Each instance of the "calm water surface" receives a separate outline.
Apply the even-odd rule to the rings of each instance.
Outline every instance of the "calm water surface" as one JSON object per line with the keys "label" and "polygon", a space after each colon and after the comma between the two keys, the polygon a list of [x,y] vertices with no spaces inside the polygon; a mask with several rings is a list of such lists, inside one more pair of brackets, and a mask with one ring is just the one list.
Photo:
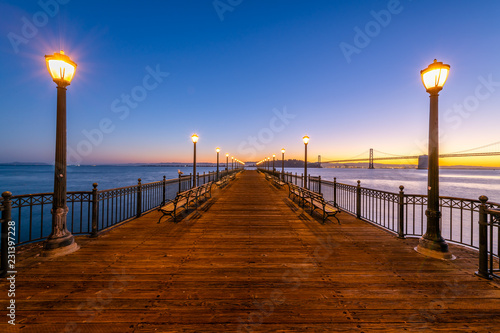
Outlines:
{"label": "calm water surface", "polygon": [[[191,167],[154,167],[122,166],[69,166],[68,171],[68,191],[90,191],[94,182],[99,184],[99,189],[106,189],[138,184],[136,179],[141,178],[143,183],[158,181],[165,175],[167,179],[176,178],[178,169],[187,174],[193,171]],[[426,194],[427,180],[427,170],[405,169],[328,169],[308,169],[309,173],[314,176],[321,175],[322,179],[332,181],[335,176],[338,182],[353,185],[361,179],[361,186],[391,192],[398,192],[400,184],[404,186],[406,194]],[[500,170],[440,170],[440,195],[476,199],[481,195],[487,195],[492,202],[500,202]],[[0,166],[0,191],[11,191],[14,195],[20,194],[53,192],[53,166]],[[201,173],[216,170],[212,167],[198,167],[197,171]],[[284,171],[300,174],[304,171],[300,168],[288,168]]]}

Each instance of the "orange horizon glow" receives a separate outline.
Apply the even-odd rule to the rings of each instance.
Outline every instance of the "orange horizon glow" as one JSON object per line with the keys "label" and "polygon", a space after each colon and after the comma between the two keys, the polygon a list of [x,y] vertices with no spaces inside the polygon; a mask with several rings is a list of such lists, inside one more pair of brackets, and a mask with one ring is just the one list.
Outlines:
{"label": "orange horizon glow", "polygon": [[[500,167],[500,156],[482,156],[480,157],[460,157],[442,158],[438,161],[440,166],[457,166],[480,167]],[[137,156],[131,160],[130,156],[110,158],[106,163],[99,162],[95,163],[89,162],[83,164],[117,164],[140,163],[148,164],[153,163],[179,163],[192,164],[192,156],[185,156],[182,158],[167,158],[143,156]],[[374,163],[384,165],[417,165],[418,161],[417,159],[392,160],[384,160],[378,161],[375,159]],[[217,159],[216,154],[200,154],[198,163],[216,163]],[[267,157],[261,160],[257,159],[251,160],[238,159],[234,158],[236,160],[245,163],[263,162],[268,160]],[[299,156],[295,156],[285,157],[285,160],[299,160],[303,161],[303,155]],[[330,160],[338,160],[344,158],[322,158],[322,164]],[[368,158],[367,161],[340,163],[337,164],[345,164],[368,163]],[[308,159],[308,163],[312,163],[317,162],[317,159],[311,159]],[[281,160],[281,158],[276,159]]]}

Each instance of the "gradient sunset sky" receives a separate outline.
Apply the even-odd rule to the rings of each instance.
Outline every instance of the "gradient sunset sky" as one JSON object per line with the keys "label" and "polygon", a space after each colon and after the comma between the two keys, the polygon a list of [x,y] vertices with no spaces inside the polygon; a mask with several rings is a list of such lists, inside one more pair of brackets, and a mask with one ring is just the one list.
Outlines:
{"label": "gradient sunset sky", "polygon": [[[62,50],[78,64],[76,75],[67,92],[68,163],[91,164],[169,162],[190,162],[192,158],[191,134],[198,133],[198,161],[215,162],[217,146],[244,161],[257,161],[287,148],[287,158],[303,158],[303,135],[311,137],[308,148],[311,162],[321,154],[323,161],[367,155],[369,149],[400,155],[424,154],[427,148],[429,101],[419,74],[435,59],[451,65],[450,76],[440,96],[441,153],[451,153],[499,142],[500,107],[500,1],[353,1],[239,0],[119,1],[43,0],[39,1],[5,1],[1,3],[0,88],[3,143],[0,147],[0,162],[54,162],[56,88],[47,71],[44,56]],[[500,166],[500,157],[442,160],[442,164],[460,164]]]}

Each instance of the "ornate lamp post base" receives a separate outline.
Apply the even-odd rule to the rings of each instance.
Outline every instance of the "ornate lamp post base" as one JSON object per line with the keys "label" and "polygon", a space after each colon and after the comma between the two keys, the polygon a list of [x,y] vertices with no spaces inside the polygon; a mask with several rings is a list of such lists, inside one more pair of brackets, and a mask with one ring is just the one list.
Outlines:
{"label": "ornate lamp post base", "polygon": [[427,239],[423,237],[419,239],[419,243],[417,247],[416,246],[414,250],[423,255],[434,258],[444,260],[453,260],[457,258],[448,250],[448,244],[443,240],[439,241]]}
{"label": "ornate lamp post base", "polygon": [[73,234],[66,229],[66,215],[68,210],[66,206],[66,208],[60,208],[56,209],[56,213],[53,212],[53,230],[51,234],[47,239],[44,244],[44,250],[42,254],[43,257],[55,257],[65,255],[76,251],[80,248],[75,241]]}
{"label": "ornate lamp post base", "polygon": [[61,238],[49,239],[47,240],[44,246],[44,250],[42,253],[42,257],[56,257],[66,255],[72,253],[76,251],[80,248],[78,244],[74,241],[74,236],[71,234]]}

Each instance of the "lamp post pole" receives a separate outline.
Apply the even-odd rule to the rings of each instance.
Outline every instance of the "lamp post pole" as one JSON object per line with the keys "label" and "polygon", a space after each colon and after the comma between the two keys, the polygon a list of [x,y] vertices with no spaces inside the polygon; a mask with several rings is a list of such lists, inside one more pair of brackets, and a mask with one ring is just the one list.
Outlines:
{"label": "lamp post pole", "polygon": [[196,145],[199,138],[196,133],[191,136],[194,145],[193,158],[193,187],[195,187],[197,186],[196,163]]}
{"label": "lamp post pole", "polygon": [[217,182],[219,179],[219,156],[220,148],[216,148],[217,156]]}
{"label": "lamp post pole", "polygon": [[44,249],[43,256],[58,256],[68,254],[79,249],[73,235],[67,228],[67,215],[68,211],[67,202],[67,183],[66,179],[67,161],[67,144],[66,140],[67,136],[66,103],[66,88],[70,83],[72,77],[67,80],[65,74],[67,67],[53,69],[51,60],[57,60],[68,61],[69,64],[74,64],[74,70],[76,70],[76,66],[62,50],[61,53],[50,56],[46,56],[47,65],[54,81],[57,85],[57,108],[56,131],[55,158],[54,185],[54,190],[52,208],[52,227],[51,232],[44,244]]}
{"label": "lamp post pole", "polygon": [[309,141],[309,137],[308,136],[304,136],[303,139],[303,141],[305,145],[305,151],[304,168],[304,187],[307,188],[308,188],[307,179],[307,146]]}
{"label": "lamp post pole", "polygon": [[226,153],[226,175],[227,175],[229,170],[228,167],[228,161],[229,153]]}
{"label": "lamp post pole", "polygon": [[194,142],[194,147],[193,164],[193,173],[194,181],[193,183],[195,188],[197,186],[196,173],[196,142]]}
{"label": "lamp post pole", "polygon": [[[438,115],[438,100],[439,92],[442,88],[446,80],[449,70],[449,65],[443,65],[443,63],[438,63],[434,59],[434,63],[421,72],[422,78],[427,91],[430,95],[429,135],[428,152],[429,157],[428,162],[428,202],[427,209],[425,213],[427,218],[426,232],[419,240],[417,251],[425,255],[441,259],[452,259],[455,257],[448,251],[448,245],[442,237],[440,227],[440,222],[441,214],[439,204],[439,138]],[[432,76],[430,81],[428,76]],[[433,82],[430,86],[429,82]]]}
{"label": "lamp post pole", "polygon": [[273,177],[275,174],[275,156],[277,155],[273,154],[273,167],[272,165]]}
{"label": "lamp post pole", "polygon": [[284,160],[285,148],[283,148],[281,149],[282,155],[282,172],[281,170],[282,178],[283,183],[284,181]]}

